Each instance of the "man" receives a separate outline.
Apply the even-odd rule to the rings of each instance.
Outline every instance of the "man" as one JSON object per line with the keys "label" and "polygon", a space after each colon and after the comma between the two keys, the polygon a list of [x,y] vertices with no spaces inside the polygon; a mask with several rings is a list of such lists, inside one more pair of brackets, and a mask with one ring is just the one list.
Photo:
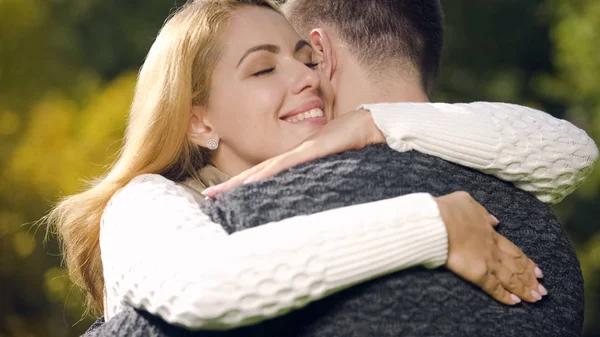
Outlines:
{"label": "man", "polygon": [[[147,314],[131,310],[114,317],[108,324],[90,332],[88,336],[107,336],[110,329],[126,329],[119,333],[159,336],[468,336],[580,336],[583,316],[583,283],[577,259],[559,224],[549,208],[529,194],[493,177],[417,152],[396,153],[382,144],[323,158],[291,169],[275,177],[228,192],[205,207],[205,212],[231,232],[293,216],[382,199],[415,192],[427,192],[437,196],[460,190],[467,191],[501,221],[499,232],[518,245],[544,270],[546,287],[551,294],[538,303],[509,306],[498,303],[480,290],[446,270],[409,269],[357,285],[281,317],[251,326],[224,332],[191,332],[171,326]],[[348,111],[365,102],[426,101],[437,76],[442,45],[442,11],[438,0],[406,1],[349,0],[291,0],[285,7],[286,14],[301,34],[309,36],[323,61],[320,67],[331,79],[337,94],[337,111]]]}
{"label": "man", "polygon": [[443,42],[443,13],[439,1],[335,1],[298,1],[290,0],[283,7],[285,15],[301,36],[309,37],[309,41],[320,51],[325,59],[321,68],[330,77],[336,93],[337,112],[353,111],[360,104],[379,102],[429,102],[427,93],[433,90],[438,74]]}

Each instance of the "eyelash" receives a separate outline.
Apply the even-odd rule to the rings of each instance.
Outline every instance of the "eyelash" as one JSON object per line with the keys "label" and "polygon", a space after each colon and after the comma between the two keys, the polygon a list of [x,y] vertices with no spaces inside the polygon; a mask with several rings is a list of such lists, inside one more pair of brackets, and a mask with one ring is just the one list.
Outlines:
{"label": "eyelash", "polygon": [[[252,76],[257,77],[259,77],[271,73],[276,69],[274,68],[269,68],[252,74]],[[310,62],[312,63],[305,63],[306,66],[312,69],[314,69],[321,63],[314,63]]]}
{"label": "eyelash", "polygon": [[306,63],[305,65],[312,69],[313,69],[317,68],[320,63],[321,62],[316,63],[312,63],[313,62],[309,63]]}
{"label": "eyelash", "polygon": [[253,74],[252,76],[256,77],[260,77],[260,76],[268,74],[274,71],[276,69],[274,68],[268,68],[270,69],[266,69]]}

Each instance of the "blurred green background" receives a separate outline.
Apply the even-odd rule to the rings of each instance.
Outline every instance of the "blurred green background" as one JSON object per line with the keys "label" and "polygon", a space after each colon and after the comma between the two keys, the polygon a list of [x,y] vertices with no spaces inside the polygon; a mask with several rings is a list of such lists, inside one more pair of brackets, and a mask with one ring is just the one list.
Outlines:
{"label": "blurred green background", "polygon": [[[0,0],[0,337],[57,336],[78,336],[90,325],[92,318],[82,316],[81,294],[70,283],[61,265],[58,247],[53,239],[43,243],[45,229],[33,225],[59,197],[76,192],[83,181],[102,173],[119,147],[138,69],[159,28],[172,9],[184,1],[142,0]],[[545,110],[555,116],[570,120],[600,142],[600,0],[448,0],[444,2],[447,15],[447,40],[439,90],[434,101],[463,102],[479,100],[513,102]],[[600,336],[600,169],[596,170],[580,190],[555,208],[578,251],[586,281],[586,336]]]}

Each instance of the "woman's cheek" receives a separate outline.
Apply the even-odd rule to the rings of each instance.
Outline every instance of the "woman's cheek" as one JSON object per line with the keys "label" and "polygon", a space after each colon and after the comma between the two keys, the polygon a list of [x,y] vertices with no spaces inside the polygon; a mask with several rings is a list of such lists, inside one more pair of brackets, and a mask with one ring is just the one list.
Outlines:
{"label": "woman's cheek", "polygon": [[265,122],[277,118],[280,114],[280,110],[284,105],[285,95],[282,95],[282,89],[275,86],[271,85],[269,86],[264,86],[256,88],[255,89],[252,96],[248,98],[247,102],[252,106],[252,108],[256,113],[257,117],[265,118]]}

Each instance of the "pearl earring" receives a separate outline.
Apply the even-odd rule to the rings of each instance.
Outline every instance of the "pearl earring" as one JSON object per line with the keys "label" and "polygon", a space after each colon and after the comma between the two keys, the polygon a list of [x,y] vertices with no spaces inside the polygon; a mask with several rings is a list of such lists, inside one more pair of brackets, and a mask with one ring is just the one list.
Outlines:
{"label": "pearl earring", "polygon": [[218,140],[212,138],[208,140],[207,148],[211,150],[216,150],[218,148],[219,144]]}

